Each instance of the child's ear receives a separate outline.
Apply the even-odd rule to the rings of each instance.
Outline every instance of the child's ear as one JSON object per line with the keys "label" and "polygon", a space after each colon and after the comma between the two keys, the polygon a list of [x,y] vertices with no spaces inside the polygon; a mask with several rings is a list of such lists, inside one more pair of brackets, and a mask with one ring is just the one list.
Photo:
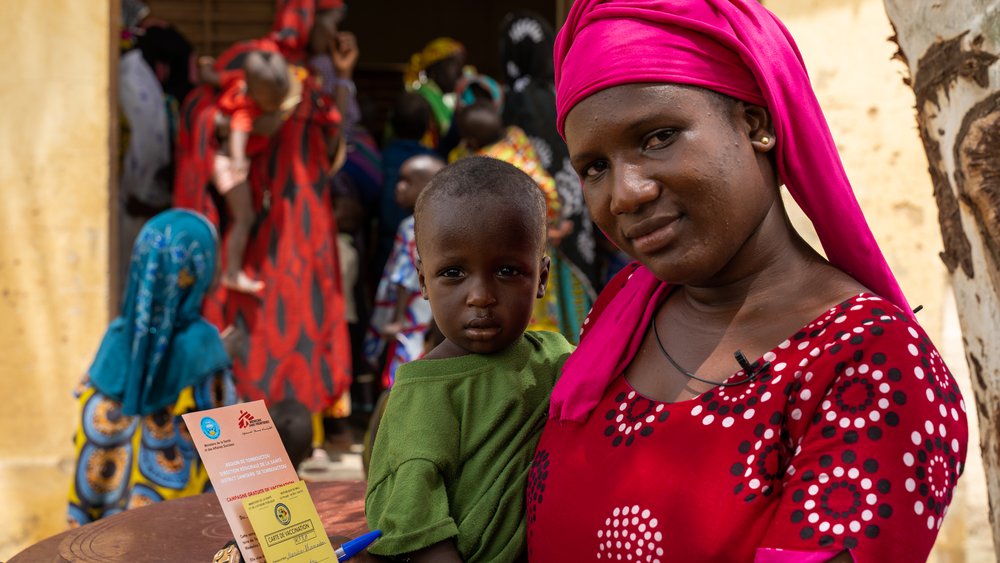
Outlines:
{"label": "child's ear", "polygon": [[549,256],[545,255],[541,258],[538,289],[536,294],[536,298],[540,298],[544,297],[547,283],[549,277],[550,263],[551,262]]}
{"label": "child's ear", "polygon": [[416,263],[416,267],[418,274],[419,284],[422,297],[426,300],[428,299],[428,295],[426,287],[424,274],[422,264],[422,262],[418,256]]}

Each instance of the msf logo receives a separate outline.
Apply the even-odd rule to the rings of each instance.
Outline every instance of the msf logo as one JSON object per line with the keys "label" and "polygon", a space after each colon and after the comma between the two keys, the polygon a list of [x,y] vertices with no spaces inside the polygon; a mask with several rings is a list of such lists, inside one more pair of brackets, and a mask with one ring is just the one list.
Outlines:
{"label": "msf logo", "polygon": [[238,419],[238,427],[241,429],[248,427],[255,418],[253,415],[241,409],[239,418]]}

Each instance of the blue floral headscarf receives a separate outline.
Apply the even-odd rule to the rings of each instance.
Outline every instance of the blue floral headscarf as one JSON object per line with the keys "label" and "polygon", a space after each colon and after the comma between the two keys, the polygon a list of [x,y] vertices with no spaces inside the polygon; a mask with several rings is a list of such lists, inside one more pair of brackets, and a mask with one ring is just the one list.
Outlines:
{"label": "blue floral headscarf", "polygon": [[126,415],[149,415],[175,402],[180,391],[229,366],[230,361],[224,349],[217,329],[200,316],[202,304],[213,282],[218,264],[218,238],[214,227],[202,216],[186,210],[169,210],[154,217],[142,229],[133,248],[125,297],[120,315],[111,322],[89,373],[92,384],[102,393],[121,402]]}

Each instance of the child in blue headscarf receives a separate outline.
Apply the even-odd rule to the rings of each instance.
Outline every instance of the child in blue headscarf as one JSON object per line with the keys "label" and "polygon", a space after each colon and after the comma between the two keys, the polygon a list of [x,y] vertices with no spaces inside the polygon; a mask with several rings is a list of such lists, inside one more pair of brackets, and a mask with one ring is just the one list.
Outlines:
{"label": "child in blue headscarf", "polygon": [[217,282],[219,266],[217,232],[203,216],[184,210],[170,210],[153,217],[140,232],[132,252],[126,290],[120,315],[111,322],[93,363],[76,393],[81,405],[82,416],[75,435],[76,461],[69,497],[68,520],[71,526],[81,525],[121,511],[156,502],[203,492],[211,487],[180,414],[236,403],[229,358],[218,332],[200,313],[205,297]]}

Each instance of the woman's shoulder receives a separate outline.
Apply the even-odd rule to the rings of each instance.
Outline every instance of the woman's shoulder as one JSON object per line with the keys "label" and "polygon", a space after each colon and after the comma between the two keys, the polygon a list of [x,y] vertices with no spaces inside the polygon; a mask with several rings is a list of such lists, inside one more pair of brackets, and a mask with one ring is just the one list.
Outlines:
{"label": "woman's shoulder", "polygon": [[804,373],[803,382],[827,386],[838,380],[862,376],[876,386],[923,386],[930,383],[949,390],[955,385],[942,358],[926,333],[913,316],[886,299],[870,293],[862,293],[845,300],[794,334],[778,346],[777,354],[795,362]]}

